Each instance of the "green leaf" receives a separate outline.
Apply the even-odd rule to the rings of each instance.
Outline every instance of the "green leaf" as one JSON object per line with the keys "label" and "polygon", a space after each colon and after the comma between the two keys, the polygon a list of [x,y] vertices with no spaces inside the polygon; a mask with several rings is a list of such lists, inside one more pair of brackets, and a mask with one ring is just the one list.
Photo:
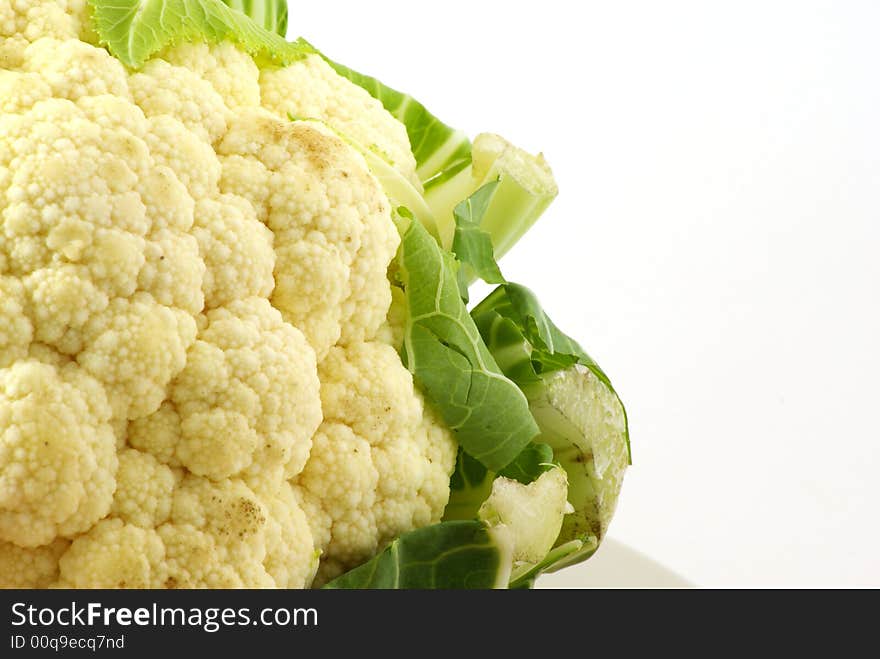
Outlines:
{"label": "green leaf", "polygon": [[465,451],[491,470],[498,471],[514,460],[538,431],[522,391],[502,373],[483,341],[460,296],[456,276],[456,263],[452,255],[442,249],[421,224],[405,208],[401,210],[402,238],[398,262],[407,302],[408,315],[404,341],[404,353],[407,364],[419,388],[438,411]]}
{"label": "green leaf", "polygon": [[567,471],[569,484],[569,502],[575,509],[564,520],[557,547],[578,539],[583,545],[544,567],[548,572],[584,560],[594,551],[587,538],[602,540],[614,511],[625,471],[630,462],[628,425],[625,410],[607,376],[579,344],[563,333],[544,312],[534,294],[523,286],[508,283],[499,287],[474,309],[472,314],[484,340],[504,373],[521,387],[529,400],[530,408],[542,432],[536,440],[552,447],[554,460]]}
{"label": "green leaf", "polygon": [[362,74],[325,57],[326,60],[337,73],[364,89],[384,106],[386,110],[405,126],[417,165],[417,175],[427,189],[453,176],[471,164],[471,144],[469,138],[462,132],[448,126],[434,116],[420,103],[409,95],[390,88],[375,78]]}
{"label": "green leaf", "polygon": [[466,301],[468,288],[474,274],[487,283],[500,284],[506,282],[495,259],[491,237],[479,227],[499,185],[499,181],[493,181],[482,187],[456,207],[454,211],[455,231],[452,250],[462,266],[459,271],[459,284],[462,296]]}
{"label": "green leaf", "polygon": [[551,170],[541,155],[532,155],[494,134],[480,134],[473,141],[471,163],[452,176],[435,185],[425,187],[425,197],[440,230],[441,244],[448,249],[452,245],[456,226],[454,211],[458,205],[488,183],[500,181],[486,209],[482,213],[480,228],[490,236],[496,259],[500,259],[530,229],[556,197],[558,190]]}
{"label": "green leaf", "polygon": [[507,587],[511,568],[511,549],[509,541],[503,534],[494,533],[479,521],[452,521],[425,527],[400,536],[384,551],[367,563],[343,575],[324,587],[332,589],[486,589]]}
{"label": "green leaf", "polygon": [[288,0],[222,0],[226,5],[243,13],[250,18],[258,25],[282,37],[286,37],[288,22]]}
{"label": "green leaf", "polygon": [[[543,375],[565,369],[578,362],[589,368],[610,388],[611,382],[598,365],[579,344],[562,332],[544,312],[535,294],[524,286],[511,282],[497,288],[471,312],[484,338],[491,337],[493,348],[506,358],[501,363],[502,368],[509,377],[522,386],[535,382]],[[504,351],[504,347],[514,347],[512,352]]]}
{"label": "green leaf", "polygon": [[94,10],[95,27],[100,39],[115,57],[132,69],[140,68],[148,59],[168,46],[184,42],[204,41],[210,43],[218,43],[225,40],[233,41],[255,57],[262,57],[280,65],[286,65],[315,51],[303,41],[290,43],[277,33],[268,30],[220,0],[88,0]]}
{"label": "green leaf", "polygon": [[523,484],[529,484],[554,466],[554,457],[552,448],[545,444],[533,442],[526,446],[513,462],[499,472],[500,476],[518,481]]}
{"label": "green leaf", "polygon": [[476,519],[479,508],[489,495],[495,475],[478,461],[459,448],[455,470],[450,480],[450,498],[444,512],[443,521]]}
{"label": "green leaf", "polygon": [[578,558],[578,562],[585,560],[593,555],[598,547],[598,540],[593,536],[588,535],[582,538],[569,541],[552,549],[543,560],[536,564],[530,564],[526,563],[515,567],[512,571],[509,585],[509,589],[528,589],[533,588],[536,580],[541,574],[558,570],[560,566],[574,564],[569,562]]}

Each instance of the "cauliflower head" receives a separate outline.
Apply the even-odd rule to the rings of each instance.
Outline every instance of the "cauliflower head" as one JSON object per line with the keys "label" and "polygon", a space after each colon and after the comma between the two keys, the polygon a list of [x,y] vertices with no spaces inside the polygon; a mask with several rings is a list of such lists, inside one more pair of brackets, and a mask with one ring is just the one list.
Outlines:
{"label": "cauliflower head", "polygon": [[134,72],[97,45],[85,0],[0,2],[0,587],[306,587],[362,563],[404,532],[439,521],[447,501],[457,448],[451,434],[427,407],[394,348],[386,317],[393,298],[387,271],[399,245],[390,202],[362,156],[342,135],[376,147],[403,178],[415,181],[415,163],[404,127],[375,100],[314,55],[284,67],[261,65],[232,43],[178,45],[164,51]]}

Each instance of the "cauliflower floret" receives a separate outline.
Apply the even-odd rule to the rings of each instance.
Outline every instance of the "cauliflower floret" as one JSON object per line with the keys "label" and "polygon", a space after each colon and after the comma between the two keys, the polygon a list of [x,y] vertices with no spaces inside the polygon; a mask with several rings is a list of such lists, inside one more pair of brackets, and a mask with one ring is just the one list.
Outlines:
{"label": "cauliflower floret", "polygon": [[159,229],[151,229],[151,211],[165,200],[148,196],[181,189],[164,183],[175,175],[153,159],[146,142],[151,125],[138,108],[118,97],[98,96],[75,103],[57,98],[38,103],[25,114],[0,116],[0,163],[14,173],[2,195],[3,240],[0,244],[9,271],[22,279],[27,295],[26,305],[37,339],[75,357],[84,368],[105,385],[116,417],[135,418],[154,412],[165,398],[167,383],[183,368],[186,351],[195,338],[195,324],[190,314],[201,311],[203,266],[195,238],[180,232],[193,222],[160,216]]}
{"label": "cauliflower floret", "polygon": [[124,449],[119,454],[119,464],[116,478],[117,486],[110,514],[121,519],[125,522],[144,528],[155,528],[168,520],[171,512],[172,496],[180,474],[150,455],[134,449]]}
{"label": "cauliflower floret", "polygon": [[252,58],[232,44],[226,43],[215,45],[208,45],[200,43],[192,43],[171,47],[161,56],[172,64],[190,69],[211,84],[230,110],[236,113],[246,108],[259,107],[261,99],[261,94],[259,82],[259,70]]}
{"label": "cauliflower floret", "polygon": [[206,265],[201,257],[199,243],[195,237],[167,229],[161,229],[152,233],[144,248],[144,263],[138,275],[138,289],[151,294],[160,305],[177,308],[193,315],[199,313],[205,307],[205,296],[201,287],[185,284],[189,282],[201,282],[206,274]]}
{"label": "cauliflower floret", "polygon": [[162,59],[150,61],[142,71],[132,76],[129,81],[130,89],[135,101],[148,117],[166,115],[176,118],[188,129],[207,142],[213,142],[225,133],[228,110],[222,99],[210,83],[191,70],[184,67],[173,66]]}
{"label": "cauliflower floret", "polygon": [[59,39],[76,39],[81,36],[90,36],[91,30],[85,25],[86,17],[86,0],[14,0],[0,3],[0,68],[13,68],[20,65],[22,53],[28,44],[43,37],[53,37]]}
{"label": "cauliflower floret", "polygon": [[69,541],[62,539],[58,539],[50,544],[33,548],[24,548],[8,542],[0,541],[0,588],[46,588],[57,581],[59,572],[58,561],[70,545]]}
{"label": "cauliflower floret", "polygon": [[157,531],[153,529],[144,529],[116,518],[101,520],[88,533],[78,537],[59,560],[60,576],[58,586],[64,588],[129,588],[142,589],[159,587],[164,582],[165,566],[165,548]]}
{"label": "cauliflower floret", "polygon": [[267,555],[267,537],[270,533],[269,513],[259,498],[242,480],[230,479],[214,482],[194,476],[187,476],[174,495],[171,523],[162,527],[160,531],[169,549],[168,576],[179,587],[270,587],[276,585],[263,563]]}
{"label": "cauliflower floret", "polygon": [[289,122],[262,112],[239,115],[217,149],[225,157],[222,189],[248,199],[275,235],[276,268],[273,301],[288,321],[303,331],[321,359],[333,344],[372,339],[384,319],[391,301],[386,272],[400,241],[390,216],[389,202],[361,156],[330,131],[312,122]]}
{"label": "cauliflower floret", "polygon": [[148,416],[133,421],[127,425],[127,440],[130,446],[150,454],[162,463],[172,467],[182,467],[176,452],[180,437],[180,418],[174,405],[169,401],[165,401],[156,412]]}
{"label": "cauliflower floret", "polygon": [[43,0],[17,0],[13,2],[4,2],[0,7],[0,37],[10,37],[21,36],[30,41],[47,36],[72,39],[77,38],[81,31],[87,0],[54,0],[50,2]]}
{"label": "cauliflower floret", "polygon": [[51,89],[44,79],[40,75],[33,73],[21,73],[0,69],[0,112],[5,114],[26,111],[39,101],[45,100],[51,97]]}
{"label": "cauliflower floret", "polygon": [[206,308],[212,309],[234,301],[254,296],[268,299],[275,287],[273,274],[276,259],[273,247],[273,233],[257,219],[252,206],[243,198],[223,194],[220,198],[200,201],[196,215],[196,224],[193,230],[206,266],[203,286]]}
{"label": "cauliflower floret", "polygon": [[334,550],[328,555],[337,560],[341,558],[352,561],[375,552],[378,544],[378,534],[374,516],[370,513],[375,507],[379,474],[372,460],[370,442],[357,435],[345,423],[325,422],[316,435],[311,457],[298,483],[305,491],[304,498],[307,503],[307,512],[318,546],[326,549],[334,539]]}
{"label": "cauliflower floret", "polygon": [[116,298],[107,309],[92,320],[85,329],[86,347],[77,357],[78,362],[89,372],[105,383],[115,415],[122,418],[135,419],[156,411],[166,396],[166,387],[185,365],[187,348],[194,342],[196,331],[195,319],[179,310],[159,305],[147,294],[139,294],[131,300]]}
{"label": "cauliflower floret", "polygon": [[[105,129],[70,101],[53,99],[37,103],[26,113],[0,116],[0,166],[9,168],[12,175],[4,178],[3,226],[4,246],[10,271],[22,275],[61,262],[80,264],[84,270],[94,271],[107,292],[132,292],[137,272],[136,262],[134,272],[125,257],[136,258],[141,246],[139,234],[124,230],[116,224],[115,201],[128,195],[138,181],[137,170],[151,164],[145,145],[129,130]],[[131,128],[138,132],[138,111],[130,111]],[[63,259],[52,258],[56,250]],[[119,265],[123,266],[121,273],[113,270]]]}
{"label": "cauliflower floret", "polygon": [[283,482],[276,488],[266,483],[266,479],[255,476],[248,479],[250,485],[265,507],[268,514],[266,532],[266,556],[262,564],[279,588],[298,588],[312,583],[319,564],[320,552],[315,549],[315,544],[306,515],[297,499],[294,488],[287,482]]}
{"label": "cauliflower floret", "polygon": [[253,581],[245,581],[237,566],[220,557],[220,551],[214,537],[188,524],[181,525],[165,524],[157,531],[165,544],[166,577],[162,582],[162,587],[171,589],[208,588],[235,588],[269,586],[268,576],[263,570],[255,573]]}
{"label": "cauliflower floret", "polygon": [[84,339],[82,333],[83,328],[90,318],[105,310],[109,304],[109,296],[97,286],[83,269],[74,265],[64,264],[56,267],[42,268],[27,276],[24,281],[31,304],[30,309],[36,329],[36,338],[66,354],[75,354],[82,350]]}
{"label": "cauliflower floret", "polygon": [[198,200],[216,195],[218,182],[221,174],[221,167],[211,146],[189,130],[178,120],[172,116],[162,114],[150,118],[150,130],[145,138],[156,161],[169,167],[177,178],[185,187],[194,200]]}
{"label": "cauliflower floret", "polygon": [[291,476],[299,473],[308,458],[312,437],[322,418],[315,354],[299,331],[284,322],[278,312],[264,299],[253,298],[208,312],[205,326],[189,353],[186,367],[175,382],[170,398],[179,416],[179,441],[176,447],[176,459],[193,473],[215,479],[221,479],[244,473],[269,480],[272,474]]}
{"label": "cauliflower floret", "polygon": [[409,139],[404,126],[387,112],[381,103],[363,89],[337,74],[320,55],[311,55],[289,66],[261,71],[260,82],[264,107],[283,117],[292,116],[304,119],[320,119],[363,147],[377,152],[420,190],[421,184],[416,174],[416,162],[411,150]]}
{"label": "cauliflower floret", "polygon": [[33,337],[33,325],[24,311],[25,297],[24,288],[20,281],[13,278],[0,276],[0,368],[5,368],[24,358],[28,353],[28,349]]}
{"label": "cauliflower floret", "polygon": [[23,70],[38,73],[49,85],[55,97],[64,98],[75,101],[81,97],[109,95],[127,99],[129,95],[126,72],[124,66],[104,49],[98,48],[74,39],[69,39],[61,41],[49,38],[35,40],[25,51]]}
{"label": "cauliflower floret", "polygon": [[313,532],[326,558],[320,567],[319,580],[324,581],[372,556],[383,545],[406,531],[439,521],[449,497],[449,480],[455,461],[456,448],[450,434],[427,412],[408,372],[393,349],[379,343],[362,343],[343,348],[334,348],[320,366],[321,394],[325,420],[318,432],[309,462],[297,482]]}
{"label": "cauliflower floret", "polygon": [[[122,499],[143,514],[145,502],[161,501],[161,517],[169,519],[166,523],[141,525],[124,518],[112,517],[101,521],[86,534],[79,536],[61,556],[59,586],[83,588],[199,588],[286,587],[302,588],[310,583],[317,565],[316,555],[309,527],[289,485],[271,486],[263,482],[254,490],[241,480],[229,479],[217,482],[189,475],[178,482],[173,474],[161,474],[161,468],[147,457],[127,454],[121,469],[146,467],[148,476],[161,475],[161,484],[148,485],[151,491],[130,492]],[[0,543],[0,573],[2,577],[4,550]],[[51,565],[47,559],[40,558],[47,565],[41,569],[49,573]],[[160,522],[151,510],[149,522]]]}
{"label": "cauliflower floret", "polygon": [[0,539],[25,547],[35,547],[53,542],[57,536],[72,537],[87,530],[109,512],[116,483],[114,478],[117,465],[115,438],[109,422],[110,410],[100,386],[72,364],[62,369],[34,361],[19,361],[10,368],[0,370]]}

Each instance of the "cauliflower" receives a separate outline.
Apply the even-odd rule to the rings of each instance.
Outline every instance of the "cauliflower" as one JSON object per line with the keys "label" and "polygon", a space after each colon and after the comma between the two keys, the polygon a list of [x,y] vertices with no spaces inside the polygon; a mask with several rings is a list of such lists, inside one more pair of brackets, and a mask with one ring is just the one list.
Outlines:
{"label": "cauliflower", "polygon": [[309,461],[297,481],[318,545],[326,559],[322,564],[319,576],[323,582],[362,562],[400,534],[400,530],[424,526],[440,518],[449,498],[449,468],[455,463],[455,446],[448,433],[424,406],[421,396],[414,395],[412,377],[391,347],[378,343],[357,343],[346,348],[335,347],[319,368],[324,421],[318,431]]}
{"label": "cauliflower", "polygon": [[250,55],[232,44],[180,44],[135,72],[92,42],[86,2],[19,1],[0,5],[0,427],[0,585],[40,587],[305,587],[317,572],[330,576],[361,563],[402,532],[441,520],[457,449],[451,434],[427,408],[395,350],[378,342],[393,295],[386,273],[400,243],[388,199],[359,152],[325,124],[289,121],[287,111],[336,116],[348,131],[382,145],[412,177],[415,167],[404,127],[361,89],[313,58],[283,67],[259,68]]}
{"label": "cauliflower", "polygon": [[[606,376],[578,345],[555,328],[528,290],[506,281],[495,262],[532,225],[557,194],[547,163],[490,134],[471,140],[437,120],[416,100],[329,60],[304,41],[290,42],[270,30],[287,24],[278,4],[183,0],[16,0],[0,3],[0,587],[133,588],[474,587],[530,585],[539,573],[588,558],[607,529],[628,459],[626,415]],[[469,313],[468,286],[476,276],[501,286]],[[263,17],[260,25],[227,4]]]}

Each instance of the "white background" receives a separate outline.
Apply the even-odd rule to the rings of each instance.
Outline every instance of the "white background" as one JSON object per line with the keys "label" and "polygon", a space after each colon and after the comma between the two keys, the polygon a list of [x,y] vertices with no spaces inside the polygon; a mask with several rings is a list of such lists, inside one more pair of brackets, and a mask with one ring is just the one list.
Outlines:
{"label": "white background", "polygon": [[577,337],[608,372],[629,409],[634,458],[610,535],[702,586],[880,586],[880,454],[877,418],[880,326],[880,79],[880,4],[868,2],[680,2],[462,1],[428,2],[373,0],[294,3],[290,34],[303,34],[331,56],[414,95],[445,121],[470,133],[497,131],[525,148],[546,153],[560,183],[561,196],[538,226],[504,261],[506,276],[534,288],[560,327]]}

